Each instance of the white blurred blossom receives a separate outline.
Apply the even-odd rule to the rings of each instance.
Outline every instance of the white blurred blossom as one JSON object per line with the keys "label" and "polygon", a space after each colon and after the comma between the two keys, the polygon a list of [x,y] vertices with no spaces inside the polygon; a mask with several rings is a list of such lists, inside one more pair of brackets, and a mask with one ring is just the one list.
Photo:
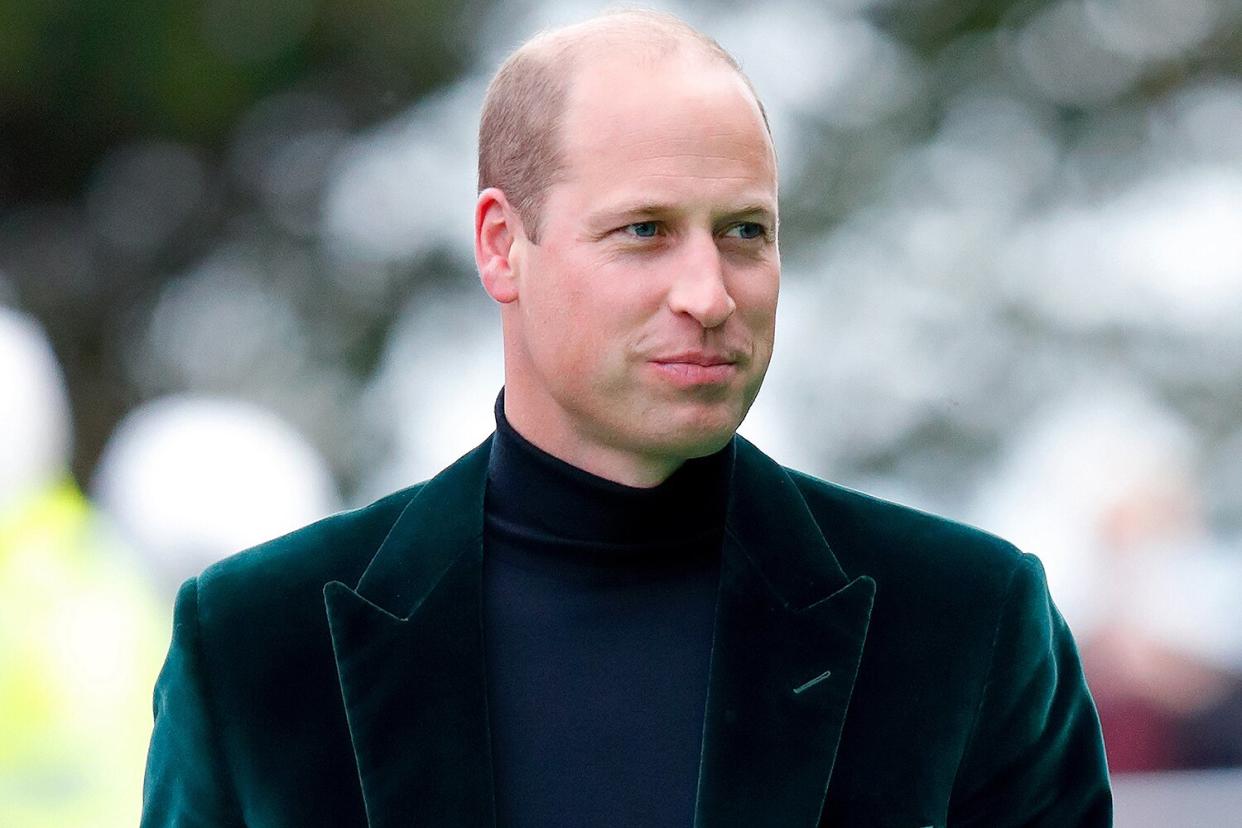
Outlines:
{"label": "white blurred blossom", "polygon": [[1085,18],[1090,26],[1090,32],[1109,48],[1143,58],[1168,58],[1196,46],[1211,33],[1221,10],[1221,0],[1081,0]]}
{"label": "white blurred blossom", "polygon": [[1094,29],[1081,0],[1058,0],[1018,24],[1016,29],[1001,29],[1001,41],[1015,68],[1038,94],[1055,103],[1086,107],[1100,105],[1118,97],[1136,83],[1142,73],[1142,61],[1133,54],[1113,50],[1103,43]]}
{"label": "white blurred blossom", "polygon": [[155,391],[171,379],[190,388],[233,389],[264,382],[277,383],[297,375],[305,363],[308,333],[291,302],[292,297],[272,286],[262,265],[241,249],[224,247],[166,286],[154,308],[134,369],[141,383]]}
{"label": "white blurred blossom", "polygon": [[477,123],[485,81],[469,76],[446,89],[421,100],[404,115],[352,140],[338,157],[327,186],[323,208],[323,233],[334,254],[370,261],[407,261],[440,250],[473,268],[472,214],[477,188]]}
{"label": "white blurred blossom", "polygon": [[1099,205],[1077,204],[1066,205],[1025,226],[1007,246],[1001,258],[1004,282],[1014,299],[1030,304],[1072,326],[1118,324],[1187,330],[1224,329],[1235,325],[1242,307],[1242,169],[1203,167],[1139,181],[1128,191]]}
{"label": "white blurred blossom", "polygon": [[0,306],[0,424],[0,513],[23,496],[29,496],[67,472],[72,439],[68,397],[64,377],[46,334],[35,319],[17,310]]}
{"label": "white blurred blossom", "polygon": [[362,402],[363,420],[376,443],[391,444],[361,487],[374,497],[386,491],[426,479],[478,444],[494,429],[493,403],[504,382],[503,355],[500,319],[480,287],[476,293],[457,293],[415,297],[390,333],[381,363]]}
{"label": "white blurred blossom", "polygon": [[102,509],[166,584],[174,584],[222,557],[294,529],[330,513],[339,505],[335,485],[321,456],[305,438],[273,412],[239,400],[199,395],[181,395],[156,399],[131,411],[115,430],[106,445],[92,483],[92,493]]}
{"label": "white blurred blossom", "polygon": [[738,59],[744,70],[756,85],[770,110],[793,112],[839,126],[857,128],[872,124],[905,104],[916,90],[913,59],[905,47],[865,18],[841,15],[824,5],[791,2],[746,6],[739,13],[711,21],[716,39]]}

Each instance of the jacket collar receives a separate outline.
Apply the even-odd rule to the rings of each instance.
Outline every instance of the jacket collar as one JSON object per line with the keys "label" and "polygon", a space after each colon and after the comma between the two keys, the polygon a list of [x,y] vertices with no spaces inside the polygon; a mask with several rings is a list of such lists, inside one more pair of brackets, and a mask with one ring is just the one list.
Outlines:
{"label": "jacket collar", "polygon": [[[815,826],[821,811],[866,633],[876,586],[870,578],[847,578],[788,472],[737,435],[711,658],[694,828],[730,825]],[[491,746],[486,697],[482,607],[483,507],[490,438],[425,484],[402,512],[355,588],[333,581],[324,590],[335,658],[370,826],[495,826]]]}

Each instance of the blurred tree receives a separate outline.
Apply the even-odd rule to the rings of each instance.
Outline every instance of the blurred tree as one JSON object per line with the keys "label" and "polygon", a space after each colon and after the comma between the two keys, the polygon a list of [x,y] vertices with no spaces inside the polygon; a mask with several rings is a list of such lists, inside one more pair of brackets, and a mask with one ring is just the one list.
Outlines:
{"label": "blurred tree", "polygon": [[242,112],[262,96],[301,84],[327,85],[366,122],[386,114],[455,77],[467,65],[473,50],[467,23],[480,13],[483,0],[421,0],[417,3],[388,0],[274,0],[264,3],[224,0],[172,3],[145,0],[103,4],[86,0],[6,0],[0,7],[0,191],[10,202],[76,196],[106,148],[134,137],[153,135],[219,149]]}
{"label": "blurred tree", "polygon": [[[236,217],[251,207],[249,193],[230,188],[220,166],[238,119],[263,97],[286,90],[306,90],[326,97],[345,111],[348,125],[359,129],[397,111],[456,77],[470,62],[473,51],[470,24],[485,10],[488,0],[421,0],[415,3],[386,0],[275,0],[265,3],[219,0],[172,4],[146,0],[102,4],[83,0],[6,0],[0,4],[0,256],[0,271],[14,281],[18,303],[44,321],[68,377],[77,437],[73,467],[78,479],[86,479],[111,428],[139,398],[125,375],[123,349],[131,343],[139,311],[153,303],[162,285],[230,232]],[[199,155],[208,189],[178,232],[169,236],[158,251],[136,258],[98,238],[80,201],[111,151],[152,137],[189,147]],[[279,240],[277,227],[258,234]]]}

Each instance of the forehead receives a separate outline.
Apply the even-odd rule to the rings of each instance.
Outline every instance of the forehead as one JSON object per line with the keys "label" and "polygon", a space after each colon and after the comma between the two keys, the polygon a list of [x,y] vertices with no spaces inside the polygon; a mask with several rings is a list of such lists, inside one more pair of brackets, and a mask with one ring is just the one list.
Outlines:
{"label": "forehead", "polygon": [[561,132],[567,180],[608,189],[631,187],[643,190],[692,187],[695,181],[711,192],[746,191],[745,197],[776,200],[776,169],[774,153],[756,101],[739,73],[720,61],[697,55],[677,54],[655,58],[623,54],[585,61],[571,84]]}

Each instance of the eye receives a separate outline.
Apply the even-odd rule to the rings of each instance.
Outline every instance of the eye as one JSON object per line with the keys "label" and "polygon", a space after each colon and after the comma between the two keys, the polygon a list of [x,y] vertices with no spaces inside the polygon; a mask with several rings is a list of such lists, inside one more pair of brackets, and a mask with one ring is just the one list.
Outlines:
{"label": "eye", "polygon": [[638,238],[652,238],[659,234],[659,224],[655,221],[645,221],[627,225],[622,229],[626,232]]}
{"label": "eye", "polygon": [[749,240],[757,239],[766,236],[766,228],[761,224],[754,222],[741,222],[732,226],[726,231],[726,235],[732,235],[740,239]]}

